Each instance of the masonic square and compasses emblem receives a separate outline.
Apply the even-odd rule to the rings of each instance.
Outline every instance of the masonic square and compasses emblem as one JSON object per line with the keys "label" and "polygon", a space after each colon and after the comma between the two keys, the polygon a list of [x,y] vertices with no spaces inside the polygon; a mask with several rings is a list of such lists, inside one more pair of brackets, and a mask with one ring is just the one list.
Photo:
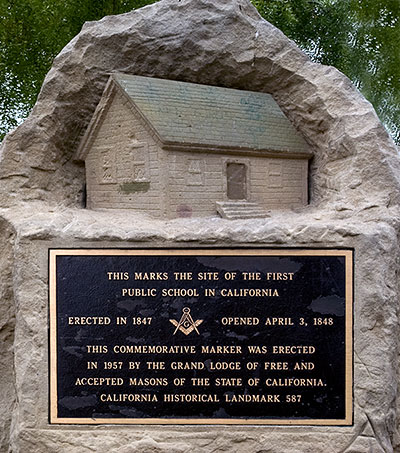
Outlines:
{"label": "masonic square and compasses emblem", "polygon": [[171,318],[170,321],[176,328],[173,334],[174,336],[178,331],[179,330],[186,335],[188,335],[195,330],[199,334],[197,327],[204,321],[202,320],[196,320],[195,322],[190,314],[190,308],[184,307],[182,311],[183,312],[181,318],[179,322]]}

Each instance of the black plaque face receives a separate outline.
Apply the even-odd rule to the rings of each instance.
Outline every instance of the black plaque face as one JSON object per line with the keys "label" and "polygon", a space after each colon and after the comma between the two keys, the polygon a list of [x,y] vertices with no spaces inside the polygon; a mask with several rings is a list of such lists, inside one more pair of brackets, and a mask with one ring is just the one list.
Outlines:
{"label": "black plaque face", "polygon": [[127,250],[96,249],[92,250],[50,250],[50,422],[72,424],[146,424],[289,424],[350,425],[352,421],[352,250],[245,249],[227,250]]}

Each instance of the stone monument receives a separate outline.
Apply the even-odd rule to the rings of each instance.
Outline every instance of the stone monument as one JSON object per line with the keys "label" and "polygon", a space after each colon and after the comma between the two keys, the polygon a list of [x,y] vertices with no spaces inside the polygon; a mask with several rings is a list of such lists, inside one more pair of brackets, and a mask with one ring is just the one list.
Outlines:
{"label": "stone monument", "polygon": [[[399,452],[398,346],[400,161],[397,150],[372,108],[345,76],[333,68],[315,64],[277,29],[262,19],[248,0],[164,0],[139,10],[87,24],[56,58],[30,117],[3,140],[0,157],[1,257],[0,451],[18,452],[176,452],[180,451],[313,452]],[[144,212],[122,206],[91,206],[90,174],[85,194],[86,176],[81,151],[90,140],[90,123],[111,75],[115,81],[121,74],[178,82],[261,94],[277,104],[298,135],[305,163],[312,152],[308,173],[308,196],[298,188],[298,202],[273,206],[268,217],[230,220],[197,208],[198,202],[162,212],[145,200]],[[189,407],[173,406],[178,390],[153,398],[188,375],[207,387],[228,386],[228,391],[203,392],[199,397],[192,388]],[[142,150],[137,164],[127,161],[135,179],[127,182],[123,164],[116,183],[145,187],[148,155]],[[247,389],[239,394],[233,389],[258,384],[259,377],[264,385],[280,388],[265,395]],[[202,163],[185,162],[192,181],[202,182]],[[148,390],[122,394],[118,389],[125,381]],[[144,140],[134,134],[120,134],[136,150]],[[180,354],[197,357],[189,360],[172,359]],[[100,299],[108,303],[109,312],[96,303]],[[145,362],[148,374],[135,374]],[[143,344],[145,328],[153,340]],[[140,310],[128,317],[123,314],[132,308]],[[319,361],[311,359],[323,351],[327,353]],[[247,315],[240,300],[253,311]],[[129,198],[130,185],[121,195]],[[84,359],[85,371],[77,366]],[[257,342],[258,333],[266,343]]]}

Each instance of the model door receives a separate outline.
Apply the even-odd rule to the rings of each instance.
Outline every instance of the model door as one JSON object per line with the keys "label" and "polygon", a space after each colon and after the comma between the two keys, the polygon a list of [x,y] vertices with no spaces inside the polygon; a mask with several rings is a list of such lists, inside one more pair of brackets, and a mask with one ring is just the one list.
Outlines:
{"label": "model door", "polygon": [[227,163],[227,195],[228,199],[233,200],[244,200],[247,198],[246,179],[246,165],[239,163]]}

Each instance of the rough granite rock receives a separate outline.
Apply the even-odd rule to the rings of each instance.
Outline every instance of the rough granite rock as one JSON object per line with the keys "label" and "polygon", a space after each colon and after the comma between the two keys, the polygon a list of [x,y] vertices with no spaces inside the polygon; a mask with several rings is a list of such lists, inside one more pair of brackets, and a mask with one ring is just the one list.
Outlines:
{"label": "rough granite rock", "polygon": [[[10,446],[12,453],[79,452],[191,452],[233,451],[253,453],[270,452],[282,453],[305,452],[391,452],[395,443],[397,411],[396,403],[397,385],[397,320],[398,289],[394,284],[398,267],[397,225],[382,214],[382,221],[372,221],[361,216],[333,215],[330,211],[312,210],[300,213],[277,213],[269,219],[230,221],[217,218],[201,219],[152,220],[122,211],[97,212],[75,208],[52,209],[40,203],[30,203],[18,209],[3,209],[0,214],[17,231],[11,260],[14,277],[14,300],[17,307],[14,345],[16,376],[15,386],[18,402],[14,409]],[[169,247],[235,245],[254,246],[323,247],[354,247],[356,252],[354,335],[354,427],[283,426],[249,427],[199,426],[65,426],[48,425],[47,272],[48,248],[67,247]],[[32,214],[25,212],[29,206]]]}
{"label": "rough granite rock", "polygon": [[[85,24],[81,32],[58,56],[44,83],[37,103],[30,117],[3,141],[0,157],[1,278],[0,335],[0,451],[17,453],[66,452],[225,452],[271,453],[318,452],[369,453],[399,451],[398,421],[399,253],[400,162],[397,150],[372,108],[345,76],[333,68],[315,64],[278,30],[262,19],[247,0],[164,0],[136,11]],[[354,427],[348,427],[256,427],[92,426],[60,426],[48,424],[48,379],[47,302],[48,292],[47,255],[49,247],[167,247],[245,245],[268,247],[353,247],[355,251],[354,376]],[[310,206],[294,211],[273,213],[269,219],[229,221],[216,218],[158,221],[134,213],[89,211],[82,208],[84,167],[73,159],[77,146],[99,100],[109,74],[113,71],[270,92],[316,153],[311,170]]]}
{"label": "rough granite rock", "polygon": [[386,207],[399,201],[399,182],[400,168],[396,148],[370,105],[344,75],[333,68],[315,64],[276,28],[262,19],[248,0],[164,0],[133,12],[105,18],[98,22],[86,22],[80,34],[69,43],[57,57],[45,80],[38,100],[29,119],[3,142],[0,163],[0,206],[10,206],[20,201],[33,199],[78,206],[81,202],[84,174],[82,164],[74,163],[74,155],[79,141],[89,122],[111,72],[121,72],[260,91],[270,92],[316,152],[312,172],[311,198],[313,203],[340,202],[354,207],[367,198]]}

